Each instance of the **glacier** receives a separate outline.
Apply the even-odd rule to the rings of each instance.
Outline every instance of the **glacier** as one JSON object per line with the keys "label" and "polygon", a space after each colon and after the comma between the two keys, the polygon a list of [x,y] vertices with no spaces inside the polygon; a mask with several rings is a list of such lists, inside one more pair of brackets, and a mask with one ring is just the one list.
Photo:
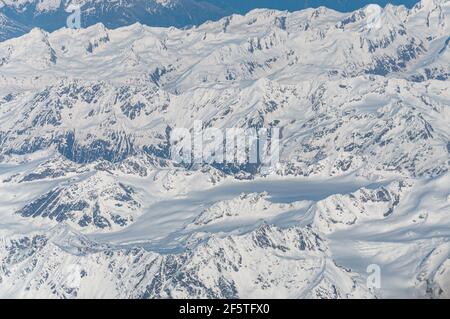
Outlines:
{"label": "glacier", "polygon": [[[383,8],[371,5],[347,14],[323,7],[293,12],[259,9],[182,29],[174,27],[149,27],[138,23],[118,28],[99,23],[80,30],[62,28],[49,33],[37,27],[28,32],[20,23],[0,14],[0,26],[3,21],[21,36],[0,42],[0,298],[450,298],[450,122],[449,49],[450,0],[423,0],[412,8],[389,5]],[[223,163],[183,165],[172,161],[170,132],[179,127],[191,129],[195,120],[218,129],[276,127],[280,129],[280,161],[272,167]],[[380,282],[376,288],[369,284],[372,266],[379,268]]]}

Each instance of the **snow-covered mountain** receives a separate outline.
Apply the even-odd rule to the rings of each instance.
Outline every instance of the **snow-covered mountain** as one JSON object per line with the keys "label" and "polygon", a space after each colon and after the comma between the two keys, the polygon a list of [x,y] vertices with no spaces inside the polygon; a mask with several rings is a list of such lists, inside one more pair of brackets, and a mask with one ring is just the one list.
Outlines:
{"label": "snow-covered mountain", "polygon": [[9,38],[16,37],[28,32],[29,28],[10,18],[4,14],[5,13],[0,12],[0,41],[2,41]]}
{"label": "snow-covered mountain", "polygon": [[75,8],[80,8],[80,23],[82,28],[101,22],[109,28],[115,28],[132,24],[138,22],[153,26],[173,26],[182,27],[199,24],[209,20],[216,20],[226,15],[228,11],[224,6],[220,7],[205,1],[189,0],[22,0],[18,1],[6,0],[0,0],[0,41],[21,35],[36,27],[51,31],[66,27],[68,19]]}
{"label": "snow-covered mountain", "polygon": [[[51,33],[35,28],[23,36],[0,43],[0,297],[116,297],[131,298],[178,297],[287,297],[291,298],[450,297],[450,191],[450,141],[449,32],[450,0],[424,0],[411,9],[389,5],[384,8],[372,5],[351,13],[340,13],[323,7],[291,13],[271,10],[258,10],[185,29],[148,27],[138,23],[113,30],[100,23],[81,30],[61,29]],[[178,128],[192,129],[198,119],[206,126],[222,129],[275,127],[280,129],[280,162],[268,168],[260,163],[241,163],[180,165],[172,160],[171,132]],[[368,266],[380,267],[381,287],[368,286]],[[41,12],[60,9],[59,2],[39,2]],[[169,8],[182,2],[160,1],[156,5]],[[33,1],[13,2],[17,12]],[[104,9],[110,13],[113,2]]]}

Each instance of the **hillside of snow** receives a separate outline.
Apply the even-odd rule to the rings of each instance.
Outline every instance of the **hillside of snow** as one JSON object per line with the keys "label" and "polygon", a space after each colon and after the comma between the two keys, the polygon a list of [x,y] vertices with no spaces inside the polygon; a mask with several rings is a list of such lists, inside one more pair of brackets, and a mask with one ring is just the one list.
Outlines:
{"label": "hillside of snow", "polygon": [[[37,28],[23,35],[0,43],[0,297],[95,298],[450,298],[450,102],[449,69],[450,0],[423,0],[412,8],[371,5],[351,13],[340,13],[323,7],[290,13],[272,10],[254,10],[244,16],[234,15],[186,29],[149,27],[139,24],[118,28],[98,23],[82,30],[62,29],[49,33]],[[204,128],[280,129],[279,162],[269,167],[260,163],[195,163],[187,166],[173,161],[171,133],[178,128],[192,129],[195,121],[202,121]],[[60,10],[60,1],[4,1],[0,4],[22,8],[33,4],[41,12]],[[26,32],[26,25],[0,13],[0,31]],[[380,271],[380,285],[374,288],[368,284],[374,264]],[[153,5],[169,10],[184,1],[151,1]]]}
{"label": "hillside of snow", "polygon": [[117,28],[139,22],[154,26],[166,27],[173,26],[182,27],[201,24],[209,20],[216,20],[228,14],[229,9],[222,5],[217,5],[205,1],[189,0],[0,0],[0,41],[16,37],[27,33],[36,26],[50,32],[67,26],[75,10],[80,10],[80,27],[92,26],[100,21],[110,28]]}

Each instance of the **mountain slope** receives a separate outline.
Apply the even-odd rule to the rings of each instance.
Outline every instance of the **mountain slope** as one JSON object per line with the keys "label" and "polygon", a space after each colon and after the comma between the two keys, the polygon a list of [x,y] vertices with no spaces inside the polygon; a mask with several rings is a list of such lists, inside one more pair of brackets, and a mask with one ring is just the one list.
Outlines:
{"label": "mountain slope", "polygon": [[109,28],[115,28],[140,22],[154,26],[171,26],[182,27],[202,23],[208,20],[215,20],[226,15],[225,9],[203,1],[187,0],[166,0],[162,1],[156,0],[130,0],[124,1],[112,0],[46,0],[40,1],[34,0],[16,1],[2,0],[0,4],[0,14],[5,17],[4,22],[0,24],[0,41],[8,39],[25,33],[33,28],[38,27],[49,31],[53,31],[67,26],[67,20],[75,7],[79,7],[81,11],[80,21],[82,27],[92,26],[100,21]]}
{"label": "mountain slope", "polygon": [[13,37],[17,37],[26,33],[29,31],[29,28],[10,18],[6,15],[0,11],[0,41],[2,41]]}
{"label": "mountain slope", "polygon": [[[254,10],[244,16],[235,15],[187,29],[149,27],[137,24],[112,30],[101,23],[82,30],[61,29],[51,33],[35,28],[25,35],[0,43],[0,297],[103,298],[189,298],[236,297],[299,298],[448,297],[450,218],[449,170],[450,166],[450,103],[448,38],[450,1],[424,0],[413,8],[369,6],[351,13],[340,13],[323,7],[291,13],[271,10]],[[179,150],[179,141],[170,138],[177,127],[192,132],[199,120],[205,128],[227,129],[239,128],[250,134],[261,128],[279,129],[279,159],[273,163],[243,161],[179,163],[173,157]],[[381,285],[370,285],[370,269],[380,269]],[[205,150],[218,146],[205,137]],[[57,12],[57,7],[44,6],[38,10]],[[169,10],[174,2],[157,2]],[[31,5],[24,0],[16,8]],[[115,2],[104,8],[113,11]]]}

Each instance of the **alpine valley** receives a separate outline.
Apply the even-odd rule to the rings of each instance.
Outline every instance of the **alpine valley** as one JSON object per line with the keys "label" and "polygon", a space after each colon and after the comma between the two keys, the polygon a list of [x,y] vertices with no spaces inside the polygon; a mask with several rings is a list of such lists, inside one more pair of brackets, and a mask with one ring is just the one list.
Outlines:
{"label": "alpine valley", "polygon": [[[294,12],[259,9],[182,29],[174,27],[149,27],[138,23],[118,28],[104,23],[77,30],[62,28],[49,33],[39,28],[31,29],[11,14],[0,15],[0,35],[8,34],[0,44],[0,298],[446,298],[450,298],[450,0],[423,0],[413,7],[370,5],[351,13],[342,13],[323,7]],[[180,165],[172,160],[170,133],[177,128],[192,128],[195,120],[201,120],[205,126],[222,129],[276,127],[280,129],[280,159],[278,165],[210,164]],[[153,1],[155,6],[169,15],[172,1]],[[0,0],[0,7],[14,1],[18,11],[31,1]],[[378,271],[379,285],[369,284]],[[42,13],[54,2],[45,1]],[[193,8],[196,13],[212,14]]]}

